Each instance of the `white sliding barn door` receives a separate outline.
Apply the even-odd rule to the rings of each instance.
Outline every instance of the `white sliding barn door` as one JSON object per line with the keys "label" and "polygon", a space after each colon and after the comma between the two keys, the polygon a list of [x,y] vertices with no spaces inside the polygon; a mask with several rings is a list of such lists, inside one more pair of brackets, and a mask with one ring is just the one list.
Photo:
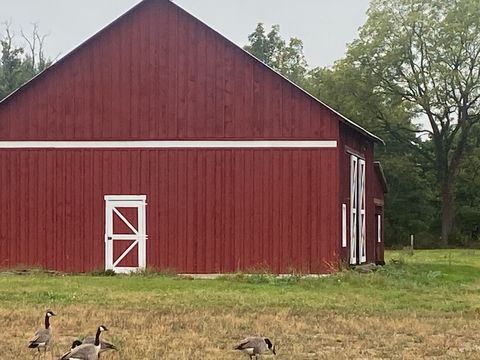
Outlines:
{"label": "white sliding barn door", "polygon": [[362,159],[352,154],[350,157],[350,245],[350,264],[366,263],[366,194],[365,190],[366,186],[365,167],[365,160]]}
{"label": "white sliding barn door", "polygon": [[358,159],[355,155],[351,155],[350,168],[350,231],[350,264],[357,264],[357,246],[358,210]]}
{"label": "white sliding barn door", "polygon": [[363,263],[367,261],[366,254],[366,205],[365,184],[366,186],[365,177],[365,161],[359,158],[358,169],[358,205],[359,215],[358,222],[359,230],[358,234],[359,244],[359,255],[360,263]]}

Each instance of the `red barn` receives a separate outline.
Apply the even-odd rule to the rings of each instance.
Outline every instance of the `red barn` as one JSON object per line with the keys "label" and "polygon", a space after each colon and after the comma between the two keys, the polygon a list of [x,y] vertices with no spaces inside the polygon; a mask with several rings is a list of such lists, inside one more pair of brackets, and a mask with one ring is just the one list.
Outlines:
{"label": "red barn", "polygon": [[379,174],[374,165],[373,144],[381,140],[316,99],[168,0],[145,0],[5,99],[0,104],[0,267],[31,266],[74,272],[108,269],[126,271],[147,266],[187,273],[221,273],[262,268],[279,274],[295,270],[307,273],[324,273],[334,270],[342,263],[356,264],[383,260],[383,247],[378,246],[383,201],[375,201],[374,190]]}

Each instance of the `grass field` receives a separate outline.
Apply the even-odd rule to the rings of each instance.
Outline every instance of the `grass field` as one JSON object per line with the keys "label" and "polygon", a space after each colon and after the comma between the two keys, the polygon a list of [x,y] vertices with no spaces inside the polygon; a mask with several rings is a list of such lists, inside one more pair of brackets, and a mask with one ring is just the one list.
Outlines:
{"label": "grass field", "polygon": [[150,359],[249,359],[230,349],[246,335],[261,334],[270,336],[277,344],[277,359],[480,359],[480,250],[433,250],[417,251],[412,257],[402,252],[387,252],[387,266],[374,273],[360,274],[348,271],[324,278],[300,278],[295,276],[279,279],[266,274],[209,280],[192,280],[171,276],[150,274],[129,276],[53,276],[42,274],[20,276],[0,273],[0,316],[3,338],[0,348],[0,359],[32,359],[34,351],[27,349],[28,339],[42,323],[44,309],[51,308],[59,315],[52,319],[55,339],[47,359],[57,359],[75,338],[93,334],[97,326],[103,323],[111,329],[104,337],[120,346],[120,352],[104,355],[103,359],[141,360]]}

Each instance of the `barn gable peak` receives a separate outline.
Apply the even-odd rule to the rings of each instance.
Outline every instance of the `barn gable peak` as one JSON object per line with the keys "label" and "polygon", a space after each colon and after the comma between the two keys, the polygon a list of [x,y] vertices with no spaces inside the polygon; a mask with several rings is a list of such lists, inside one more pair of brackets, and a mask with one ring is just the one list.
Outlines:
{"label": "barn gable peak", "polygon": [[[107,75],[102,72],[109,64],[103,64],[95,72],[96,62],[92,59],[94,51],[100,54],[117,52],[112,58],[112,65],[120,57],[130,56],[123,50],[135,47],[135,42],[140,40],[146,42],[142,46],[154,45],[155,49],[148,51],[143,48],[139,47],[147,56],[154,57],[164,56],[162,51],[180,41],[191,41],[191,33],[193,28],[201,31],[205,45],[205,50],[196,50],[208,58],[203,62],[214,61],[208,57],[213,49],[223,48],[221,55],[225,62],[217,65],[225,74],[216,75],[215,86],[220,86],[228,95],[222,95],[222,101],[233,101],[230,105],[226,103],[222,109],[218,108],[216,111],[220,110],[224,113],[220,115],[226,123],[218,126],[224,127],[220,130],[216,129],[215,131],[223,131],[220,137],[238,137],[238,126],[245,126],[238,123],[238,118],[236,123],[234,118],[239,116],[239,112],[249,106],[255,114],[247,112],[244,116],[252,118],[252,131],[250,135],[245,131],[242,136],[270,138],[299,137],[307,138],[312,137],[332,137],[334,125],[328,125],[332,130],[325,130],[325,125],[315,125],[312,130],[306,128],[311,125],[300,124],[307,111],[311,117],[319,121],[320,114],[325,110],[330,113],[327,120],[320,120],[328,122],[328,119],[340,120],[368,138],[373,141],[382,142],[382,140],[322,102],[265,64],[182,8],[170,0],[143,0],[132,8],[53,64],[41,73],[20,87],[0,102],[0,109],[38,83],[44,84],[49,78],[58,76],[59,71],[63,73],[64,80],[70,77],[64,73],[76,71],[80,63],[86,68],[93,68],[96,77],[107,76],[115,77],[123,73],[119,70],[107,69]],[[232,92],[237,96],[243,91],[242,87],[249,86],[268,87],[261,81],[271,83],[272,91],[279,88],[281,89],[279,93],[272,94],[272,100],[264,99],[265,104],[256,104],[255,95],[243,94],[243,102],[227,98]],[[276,106],[273,100],[280,95],[284,96],[285,100],[281,105],[282,113],[275,113],[271,116],[281,117],[281,124],[276,124],[277,128],[270,133],[262,130],[262,126],[268,125],[255,123],[262,115],[262,106],[266,106],[268,111],[274,112],[274,109],[268,109],[269,106]],[[166,71],[191,71],[192,66],[200,67],[199,62],[200,55],[193,59],[198,63],[188,63],[196,53],[186,55],[181,52],[185,49],[180,45],[181,49],[168,49],[172,58],[168,60],[173,69],[165,67]],[[125,108],[121,115],[128,111],[131,115],[138,107],[147,106],[139,100],[140,104],[132,104],[136,99],[124,99],[126,92],[117,96],[117,102],[121,104],[127,100],[132,103],[131,108]],[[158,118],[167,116],[169,111],[168,104],[162,104],[163,108],[155,110],[155,114],[145,115],[139,117],[155,116]],[[98,79],[90,79],[85,76],[81,80],[84,87],[88,82],[88,89],[93,89],[97,86],[103,86],[104,84],[98,85]],[[199,83],[195,89],[202,96],[199,87],[207,87],[206,83],[209,79],[199,79],[204,76],[202,68],[195,80]],[[178,138],[185,135],[177,126],[177,134],[171,135],[160,133],[155,135],[155,139],[162,136]],[[178,102],[185,103],[192,90],[188,89],[187,94],[179,99],[174,99],[176,103],[176,110],[180,109]],[[155,92],[151,97],[164,95],[157,92],[168,91],[168,88],[159,90],[155,88],[155,81],[148,89]],[[136,85],[113,84],[113,92],[117,91],[114,87],[123,86],[131,86],[131,92],[140,91],[136,88],[144,84]],[[129,36],[129,26],[137,27],[137,35],[131,35],[132,39],[124,39]],[[201,137],[216,137],[217,133],[199,131]],[[169,37],[167,43],[158,44],[153,40],[158,37],[161,43],[163,34]],[[160,9],[170,13],[159,20],[155,17],[161,13]],[[159,67],[165,64],[159,64],[157,58],[151,60],[156,63],[152,66],[157,72]],[[65,108],[60,111],[66,113],[73,112],[77,116],[76,109]],[[186,115],[197,113],[188,109],[193,105],[186,104]],[[231,80],[226,78],[228,72],[235,72],[235,76]],[[141,69],[137,72],[145,72],[149,70],[148,64],[144,61],[146,65]],[[184,61],[185,55],[188,59],[184,64],[174,65],[173,62]],[[112,44],[119,41],[118,38],[122,38],[128,44]],[[203,101],[210,101],[195,99],[203,107],[207,107],[212,104],[204,105]],[[64,81],[59,81],[54,86],[65,86]],[[174,84],[184,90],[181,86],[190,86],[187,80],[187,84]],[[149,36],[149,44],[141,36]],[[311,108],[319,105],[322,109],[311,110]],[[93,115],[83,114],[78,114],[80,118]],[[140,76],[140,73],[132,73],[130,77]],[[177,29],[169,29],[173,24],[177,24]],[[104,97],[117,95],[108,93],[103,95]],[[80,85],[76,83],[69,85],[73,88]],[[146,137],[147,133],[142,136],[140,129],[138,137]],[[116,99],[111,99],[110,103],[114,106]],[[233,131],[228,129],[229,124],[235,128]],[[166,25],[158,24],[162,21],[168,21]],[[75,102],[75,99],[68,98],[68,102]],[[175,17],[175,21],[170,21],[170,17]],[[151,34],[161,34],[161,36],[151,36]],[[134,124],[126,125],[133,129]],[[118,32],[118,34],[111,35],[110,32]],[[134,63],[138,58],[129,60]],[[241,72],[241,67],[245,67],[245,71]],[[123,67],[121,71],[129,71]],[[66,93],[73,89],[65,89]],[[121,135],[111,136],[113,139]],[[206,114],[211,117],[218,115]],[[132,50],[132,55],[138,50]],[[36,99],[37,103],[44,101]],[[156,103],[151,99],[150,104]],[[238,76],[245,77],[239,80]],[[59,111],[55,111],[57,117]],[[124,57],[122,61],[127,62]],[[113,109],[112,114],[116,115]],[[173,56],[178,56],[174,60]],[[156,79],[157,84],[160,79]],[[97,117],[94,121],[99,121]],[[273,118],[272,122],[277,121]],[[79,60],[80,56],[84,58]],[[209,40],[212,44],[208,44]]]}

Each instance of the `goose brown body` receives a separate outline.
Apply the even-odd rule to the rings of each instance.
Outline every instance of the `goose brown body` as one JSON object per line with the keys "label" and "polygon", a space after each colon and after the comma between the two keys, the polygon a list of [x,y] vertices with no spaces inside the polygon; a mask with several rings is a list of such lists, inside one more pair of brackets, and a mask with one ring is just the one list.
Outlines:
{"label": "goose brown body", "polygon": [[[111,350],[118,350],[118,348],[113,344],[107,341],[103,340],[101,340],[100,343],[100,354],[106,351]],[[85,344],[94,344],[95,338],[94,336],[89,336],[84,339],[82,343]]]}

